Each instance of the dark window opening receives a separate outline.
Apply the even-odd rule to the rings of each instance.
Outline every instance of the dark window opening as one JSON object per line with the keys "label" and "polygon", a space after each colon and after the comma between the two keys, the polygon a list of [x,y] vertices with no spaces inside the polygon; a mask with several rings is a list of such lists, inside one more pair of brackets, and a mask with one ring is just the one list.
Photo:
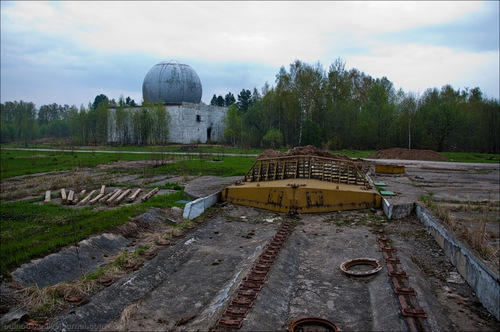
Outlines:
{"label": "dark window opening", "polygon": [[196,122],[201,122],[201,116],[200,115],[196,115]]}

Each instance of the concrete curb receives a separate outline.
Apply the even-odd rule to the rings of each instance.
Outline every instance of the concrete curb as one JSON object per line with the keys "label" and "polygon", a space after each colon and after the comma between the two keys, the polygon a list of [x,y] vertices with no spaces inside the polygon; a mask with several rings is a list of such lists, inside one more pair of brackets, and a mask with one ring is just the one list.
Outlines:
{"label": "concrete curb", "polygon": [[199,216],[204,213],[206,209],[216,204],[219,199],[221,192],[218,192],[211,195],[204,197],[199,198],[186,204],[184,208],[183,218],[191,220]]}
{"label": "concrete curb", "polygon": [[498,320],[500,320],[500,308],[497,303],[500,303],[500,283],[499,276],[494,273],[480,261],[468,250],[463,245],[458,242],[440,225],[418,204],[415,204],[415,208],[418,219],[427,227],[429,234],[431,234],[442,249],[447,257],[457,269],[462,276],[474,290],[477,296],[487,310]]}
{"label": "concrete curb", "polygon": [[417,203],[392,205],[384,198],[382,202],[384,212],[388,219],[400,219],[408,216],[415,211],[417,217],[427,228],[428,233],[432,235],[446,256],[457,269],[461,275],[473,289],[478,298],[486,309],[498,320],[500,320],[500,307],[497,306],[500,301],[500,281],[499,277],[474,256],[471,252],[458,242]]}

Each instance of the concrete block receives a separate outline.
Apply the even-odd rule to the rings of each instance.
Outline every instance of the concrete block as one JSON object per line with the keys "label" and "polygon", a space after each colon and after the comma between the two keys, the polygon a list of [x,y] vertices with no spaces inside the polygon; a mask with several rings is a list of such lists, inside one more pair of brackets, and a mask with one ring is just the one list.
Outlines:
{"label": "concrete block", "polygon": [[393,219],[395,220],[404,218],[410,215],[414,210],[414,203],[391,205],[385,198],[382,200],[382,204],[383,210],[388,219]]}
{"label": "concrete block", "polygon": [[204,202],[204,198],[199,198],[186,204],[183,215],[183,218],[188,219],[193,219],[202,214],[205,210]]}
{"label": "concrete block", "polygon": [[96,192],[96,190],[92,190],[87,196],[80,201],[77,205],[83,205],[87,203],[91,198],[94,193]]}
{"label": "concrete block", "polygon": [[50,202],[51,200],[51,192],[49,189],[47,192],[46,190],[44,202]]}
{"label": "concrete block", "polygon": [[203,214],[206,209],[216,204],[219,198],[220,192],[205,197],[199,198],[186,204],[184,210],[183,214],[183,218],[188,219],[193,219]]}

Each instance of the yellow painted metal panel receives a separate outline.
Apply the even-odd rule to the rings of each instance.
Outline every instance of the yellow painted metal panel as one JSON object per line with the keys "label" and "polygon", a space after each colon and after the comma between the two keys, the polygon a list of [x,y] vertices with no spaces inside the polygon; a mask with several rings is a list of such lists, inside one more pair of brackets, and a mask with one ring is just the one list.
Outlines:
{"label": "yellow painted metal panel", "polygon": [[359,170],[353,162],[349,161],[313,156],[290,156],[257,160],[245,176],[243,182],[228,187],[222,191],[222,199],[233,203],[287,213],[293,212],[304,213],[313,213],[346,210],[361,209],[381,206],[381,195],[374,189],[372,184]]}
{"label": "yellow painted metal panel", "polygon": [[291,179],[289,180],[284,180],[254,183],[247,183],[227,187],[222,194],[223,200],[236,204],[250,206],[286,213],[290,212],[307,213],[313,213],[370,208],[372,207],[377,208],[381,206],[381,195],[375,190],[370,188],[341,184],[331,183],[318,180],[308,180]]}
{"label": "yellow painted metal panel", "polygon": [[401,174],[405,172],[405,168],[404,166],[392,165],[376,165],[376,173],[391,174]]}

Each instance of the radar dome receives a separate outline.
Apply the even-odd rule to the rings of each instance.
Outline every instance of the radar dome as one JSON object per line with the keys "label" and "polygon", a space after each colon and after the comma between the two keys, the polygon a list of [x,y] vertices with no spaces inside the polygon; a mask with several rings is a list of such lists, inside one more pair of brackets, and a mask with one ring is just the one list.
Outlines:
{"label": "radar dome", "polygon": [[196,103],[200,103],[202,95],[202,87],[201,82],[196,72],[188,65],[179,63],[174,61],[159,63],[152,67],[146,75],[143,82],[143,97],[144,101],[155,102],[153,103],[161,102],[165,104],[182,104],[182,102]]}

